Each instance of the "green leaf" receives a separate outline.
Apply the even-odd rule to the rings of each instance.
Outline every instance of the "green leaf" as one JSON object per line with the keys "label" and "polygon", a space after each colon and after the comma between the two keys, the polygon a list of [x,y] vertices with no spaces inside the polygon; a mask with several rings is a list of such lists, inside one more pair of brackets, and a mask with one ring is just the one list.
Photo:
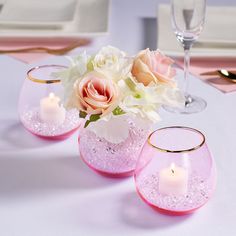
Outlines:
{"label": "green leaf", "polygon": [[112,111],[113,115],[122,115],[126,113],[118,106],[119,107],[117,107]]}
{"label": "green leaf", "polygon": [[84,128],[85,128],[92,122],[94,122],[98,120],[99,118],[100,120],[100,114],[94,114],[90,116],[89,120],[86,121]]}
{"label": "green leaf", "polygon": [[126,85],[130,88],[131,91],[135,92],[136,88],[136,86],[134,82],[133,82],[131,78],[129,78],[125,80]]}
{"label": "green leaf", "polygon": [[87,115],[87,113],[83,111],[80,111],[79,114],[80,119],[81,118],[85,118]]}
{"label": "green leaf", "polygon": [[85,123],[84,129],[85,128],[89,125],[90,121],[88,119]]}
{"label": "green leaf", "polygon": [[100,118],[100,114],[94,114],[90,116],[90,121],[92,122],[96,121]]}
{"label": "green leaf", "polygon": [[135,98],[140,99],[141,97],[141,95],[137,93],[134,95]]}
{"label": "green leaf", "polygon": [[87,64],[87,70],[89,71],[93,71],[94,70],[93,61],[93,59],[95,58],[91,57]]}

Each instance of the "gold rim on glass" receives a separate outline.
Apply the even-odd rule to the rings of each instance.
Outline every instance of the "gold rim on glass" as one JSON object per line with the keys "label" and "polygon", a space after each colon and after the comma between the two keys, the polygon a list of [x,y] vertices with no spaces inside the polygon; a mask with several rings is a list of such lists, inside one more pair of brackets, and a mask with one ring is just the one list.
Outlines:
{"label": "gold rim on glass", "polygon": [[38,83],[49,84],[62,82],[61,81],[60,79],[46,80],[36,78],[30,74],[32,73],[32,72],[36,70],[50,67],[58,67],[64,69],[62,68],[66,69],[68,67],[61,65],[45,65],[41,66],[38,66],[31,69],[27,72],[27,78],[32,81]]}
{"label": "gold rim on glass", "polygon": [[[164,152],[173,153],[177,153],[190,152],[196,150],[201,147],[202,147],[205,142],[205,135],[204,137],[203,133],[196,129],[188,127],[182,126],[168,126],[170,127],[166,127],[158,129],[154,131],[149,135],[148,140],[148,144],[157,149],[160,151]],[[183,129],[190,130],[196,132],[202,136],[202,142],[198,145],[189,149],[177,150],[172,150],[161,148],[151,143],[151,137],[155,132],[166,129],[170,129],[171,128]]]}

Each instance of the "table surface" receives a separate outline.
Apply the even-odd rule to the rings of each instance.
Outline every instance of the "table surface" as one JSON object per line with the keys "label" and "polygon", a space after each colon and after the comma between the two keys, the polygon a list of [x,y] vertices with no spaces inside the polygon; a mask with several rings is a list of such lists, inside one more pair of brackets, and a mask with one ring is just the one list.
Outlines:
{"label": "table surface", "polygon": [[[101,235],[191,235],[224,235],[231,236],[236,235],[236,177],[235,172],[236,160],[235,156],[236,150],[236,112],[235,107],[236,93],[224,94],[194,77],[190,77],[190,91],[204,98],[208,104],[206,110],[198,114],[186,115],[171,114],[164,111],[160,112],[163,119],[157,126],[180,125],[190,126],[202,130],[206,135],[208,144],[215,159],[218,171],[218,180],[216,192],[208,204],[194,214],[188,216],[174,217],[167,216],[157,213],[144,203],[136,194],[133,178],[119,179],[112,179],[103,177],[90,170],[81,160],[78,155],[77,134],[64,141],[58,142],[47,142],[33,136],[26,131],[19,122],[17,111],[17,102],[20,90],[27,70],[35,65],[52,63],[65,64],[67,59],[53,55],[47,59],[34,64],[27,65],[8,56],[0,56],[1,79],[2,83],[0,87],[0,217],[0,235],[7,236],[48,236]],[[110,35],[97,39],[89,50],[95,50],[108,43],[121,48],[131,53],[135,53],[146,46],[155,47],[155,18],[157,1],[115,0],[111,3]],[[220,5],[220,1],[213,1],[209,3]],[[235,4],[234,0],[228,1],[224,4]]]}

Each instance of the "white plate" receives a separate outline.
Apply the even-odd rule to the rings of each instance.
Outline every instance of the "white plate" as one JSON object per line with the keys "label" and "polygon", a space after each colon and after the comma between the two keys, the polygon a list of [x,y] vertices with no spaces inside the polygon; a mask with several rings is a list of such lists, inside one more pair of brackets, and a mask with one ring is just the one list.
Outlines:
{"label": "white plate", "polygon": [[39,0],[4,0],[6,1],[1,0],[0,5],[1,3],[0,20],[0,25],[24,27],[29,26],[61,26],[69,22],[73,21],[76,7],[77,3],[77,0]]}
{"label": "white plate", "polygon": [[109,0],[78,0],[78,4],[77,4],[74,16],[74,21],[66,25],[61,28],[50,29],[50,28],[46,29],[45,27],[39,28],[41,27],[27,27],[25,28],[0,26],[0,32],[1,38],[22,38],[26,37],[35,38],[43,38],[60,37],[58,38],[79,37],[83,36],[86,37],[92,37],[102,35],[108,33],[109,8]]}
{"label": "white plate", "polygon": [[[198,41],[196,42],[191,50],[191,57],[236,57],[236,7],[224,7],[207,7],[206,20],[203,32],[201,34]],[[177,57],[183,57],[183,48],[177,40],[172,29],[171,22],[170,9],[170,5],[159,5],[157,18],[158,20],[158,39],[157,46],[166,54],[170,56]],[[224,15],[224,17],[220,16]]]}

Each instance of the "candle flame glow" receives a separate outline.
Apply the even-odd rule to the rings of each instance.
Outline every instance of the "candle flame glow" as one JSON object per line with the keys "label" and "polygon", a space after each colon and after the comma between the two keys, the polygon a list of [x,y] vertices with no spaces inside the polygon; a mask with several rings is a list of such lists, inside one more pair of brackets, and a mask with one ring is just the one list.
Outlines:
{"label": "candle flame glow", "polygon": [[52,99],[55,97],[54,93],[51,92],[49,95],[49,98]]}

